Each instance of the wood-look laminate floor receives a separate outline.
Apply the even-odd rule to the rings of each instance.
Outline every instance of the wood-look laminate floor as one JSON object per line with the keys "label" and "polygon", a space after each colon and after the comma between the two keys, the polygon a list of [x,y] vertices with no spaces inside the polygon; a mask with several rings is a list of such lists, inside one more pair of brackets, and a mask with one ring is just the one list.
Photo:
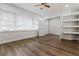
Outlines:
{"label": "wood-look laminate floor", "polygon": [[48,36],[37,38],[39,37],[33,38],[31,38],[22,40],[9,43],[3,44],[0,45],[0,56],[76,56],[74,55],[79,56],[79,42],[77,41],[71,41],[65,40],[59,41],[57,37],[53,35],[46,35]]}

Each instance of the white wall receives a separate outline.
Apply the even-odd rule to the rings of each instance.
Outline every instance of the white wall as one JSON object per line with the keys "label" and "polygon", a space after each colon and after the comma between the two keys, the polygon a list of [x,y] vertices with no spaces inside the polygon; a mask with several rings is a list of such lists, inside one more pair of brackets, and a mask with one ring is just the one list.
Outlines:
{"label": "white wall", "polygon": [[48,27],[49,25],[48,29],[49,28],[48,30],[49,34],[53,34],[60,35],[60,18],[58,17],[56,18],[50,19],[48,22]]}
{"label": "white wall", "polygon": [[13,41],[20,40],[28,38],[37,36],[37,31],[35,30],[30,30],[26,31],[18,31],[14,32],[16,31],[8,32],[1,32],[0,35],[0,44],[3,43],[12,42]]}
{"label": "white wall", "polygon": [[39,30],[40,28],[39,32],[39,36],[43,36],[47,34],[48,34],[48,20],[42,19],[41,19],[39,23]]}

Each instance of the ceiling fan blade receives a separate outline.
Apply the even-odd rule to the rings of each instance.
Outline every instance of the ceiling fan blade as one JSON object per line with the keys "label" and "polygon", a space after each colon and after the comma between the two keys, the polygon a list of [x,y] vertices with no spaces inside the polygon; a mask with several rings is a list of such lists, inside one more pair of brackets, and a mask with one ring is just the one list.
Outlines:
{"label": "ceiling fan blade", "polygon": [[50,6],[48,5],[43,5],[46,7],[50,8]]}
{"label": "ceiling fan blade", "polygon": [[40,5],[33,5],[36,6],[42,6]]}

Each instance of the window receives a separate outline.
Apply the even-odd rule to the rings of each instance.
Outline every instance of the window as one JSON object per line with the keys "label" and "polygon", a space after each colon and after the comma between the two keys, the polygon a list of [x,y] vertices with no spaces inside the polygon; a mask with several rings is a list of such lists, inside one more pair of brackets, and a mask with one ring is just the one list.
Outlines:
{"label": "window", "polygon": [[4,10],[0,10],[0,31],[14,31],[14,27],[15,19],[15,14],[10,12],[8,12]]}
{"label": "window", "polygon": [[17,16],[16,25],[16,30],[32,30],[33,28],[33,23],[31,17],[30,17],[23,15],[19,15]]}
{"label": "window", "polygon": [[14,13],[8,10],[7,12],[6,8],[4,11],[4,9],[0,9],[0,32],[9,31],[13,31],[26,30],[37,30],[38,28],[38,21],[35,16],[31,16],[33,15],[30,16],[30,14],[28,15],[25,11],[21,11],[25,13],[20,13],[22,12],[18,13],[19,12],[15,13]]}
{"label": "window", "polygon": [[34,18],[34,23],[33,21],[34,25],[34,30],[38,30],[38,27],[39,23],[38,19]]}

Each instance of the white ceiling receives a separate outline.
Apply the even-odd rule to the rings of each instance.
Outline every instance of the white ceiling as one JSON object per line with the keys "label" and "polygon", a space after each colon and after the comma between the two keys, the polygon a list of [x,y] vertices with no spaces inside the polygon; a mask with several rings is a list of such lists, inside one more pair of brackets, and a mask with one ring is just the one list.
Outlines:
{"label": "white ceiling", "polygon": [[[79,4],[75,4],[71,3],[72,4],[62,3],[48,3],[48,5],[52,6],[49,8],[44,8],[42,11],[39,6],[37,7],[33,5],[38,5],[40,3],[14,3],[14,5],[20,7],[20,8],[24,8],[25,9],[33,12],[44,17],[50,17],[57,16],[61,15],[63,10],[66,11],[74,9],[79,7]],[[65,7],[65,5],[69,5],[69,7]]]}

